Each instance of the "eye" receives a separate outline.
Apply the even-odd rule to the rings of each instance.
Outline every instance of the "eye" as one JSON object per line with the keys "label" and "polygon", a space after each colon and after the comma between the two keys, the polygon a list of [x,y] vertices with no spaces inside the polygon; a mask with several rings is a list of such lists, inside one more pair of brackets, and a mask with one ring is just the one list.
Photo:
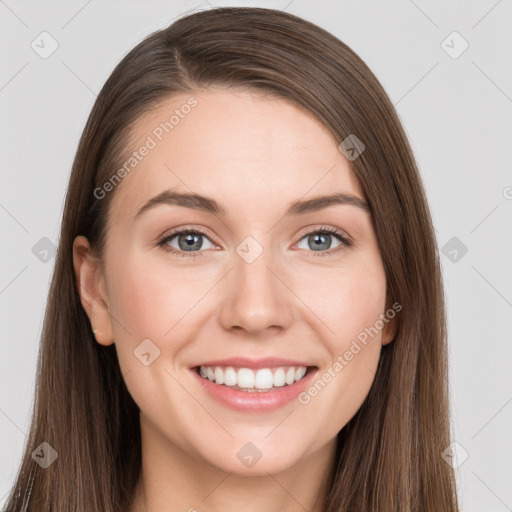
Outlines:
{"label": "eye", "polygon": [[[353,244],[340,229],[327,226],[323,226],[309,231],[299,240],[298,245],[300,249],[307,249],[307,255],[313,257],[331,255]],[[211,249],[214,245],[209,239],[206,233],[198,228],[188,228],[175,231],[163,237],[157,244],[165,251],[184,257],[192,257],[201,256],[202,249]],[[332,240],[334,236],[339,242],[335,248],[331,250]],[[203,247],[205,239],[210,246]],[[302,240],[305,240],[306,247],[301,246]]]}
{"label": "eye", "polygon": [[[308,256],[314,257],[331,255],[343,249],[352,245],[352,243],[341,230],[327,226],[323,226],[319,229],[311,230],[299,240],[298,245],[300,249],[309,249]],[[327,250],[331,248],[333,236],[340,243],[332,250]],[[301,245],[302,240],[305,240],[305,247]]]}
{"label": "eye", "polygon": [[[181,255],[182,257],[186,257],[190,256],[195,257],[201,254],[196,254],[194,253],[200,251],[200,249],[207,249],[212,247],[202,247],[205,239],[213,246],[207,237],[206,233],[197,228],[187,228],[170,234],[164,237],[158,244],[160,246],[166,251]],[[177,246],[171,244],[177,244]]]}

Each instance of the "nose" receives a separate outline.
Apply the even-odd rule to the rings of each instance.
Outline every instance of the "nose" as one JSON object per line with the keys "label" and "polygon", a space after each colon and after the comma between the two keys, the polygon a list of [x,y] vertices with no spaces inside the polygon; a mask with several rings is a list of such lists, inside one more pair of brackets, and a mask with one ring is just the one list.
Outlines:
{"label": "nose", "polygon": [[286,285],[285,272],[272,257],[270,250],[264,250],[255,261],[249,262],[237,255],[234,260],[234,267],[227,276],[227,283],[224,289],[225,296],[220,309],[220,323],[227,330],[242,329],[252,336],[264,336],[267,331],[280,331],[288,328],[293,320],[293,294]]}

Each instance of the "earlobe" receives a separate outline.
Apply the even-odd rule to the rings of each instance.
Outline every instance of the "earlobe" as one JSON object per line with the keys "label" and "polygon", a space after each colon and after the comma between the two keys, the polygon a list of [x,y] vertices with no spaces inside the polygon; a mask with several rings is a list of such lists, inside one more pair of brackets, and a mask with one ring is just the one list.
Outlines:
{"label": "earlobe", "polygon": [[[392,342],[396,336],[397,332],[398,323],[397,314],[393,307],[391,306],[388,300],[385,315],[387,320],[382,331],[382,336],[381,343],[383,346],[388,344]],[[395,312],[392,317],[388,316],[389,311]]]}
{"label": "earlobe", "polygon": [[396,321],[392,320],[386,326],[384,330],[383,331],[382,338],[382,342],[381,342],[383,346],[388,344],[392,342],[394,340],[396,333],[395,322]]}
{"label": "earlobe", "polygon": [[77,286],[82,305],[88,316],[91,324],[91,329],[98,343],[107,346],[114,342],[112,324],[108,306],[108,298],[106,292],[105,279],[99,262],[93,254],[89,243],[86,237],[82,236],[77,236],[73,243],[73,262]]}

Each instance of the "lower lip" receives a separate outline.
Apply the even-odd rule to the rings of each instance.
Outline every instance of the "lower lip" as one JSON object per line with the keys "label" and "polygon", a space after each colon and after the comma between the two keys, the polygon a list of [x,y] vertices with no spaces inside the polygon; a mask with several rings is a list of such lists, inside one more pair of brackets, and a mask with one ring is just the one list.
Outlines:
{"label": "lower lip", "polygon": [[229,407],[238,411],[253,412],[264,412],[276,410],[282,407],[297,397],[310,383],[319,368],[308,368],[308,373],[299,381],[291,385],[286,385],[275,390],[271,391],[256,391],[252,392],[235,390],[228,386],[217,384],[200,376],[195,369],[191,370],[205,390],[210,395],[218,401]]}

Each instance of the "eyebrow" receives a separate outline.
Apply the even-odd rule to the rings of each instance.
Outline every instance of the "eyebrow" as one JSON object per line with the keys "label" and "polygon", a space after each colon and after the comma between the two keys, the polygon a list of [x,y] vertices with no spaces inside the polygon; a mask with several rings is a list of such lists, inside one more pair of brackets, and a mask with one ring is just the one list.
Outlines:
{"label": "eyebrow", "polygon": [[[133,219],[133,222],[145,212],[159,205],[175,205],[226,217],[227,211],[223,206],[213,199],[199,194],[191,193],[183,193],[171,190],[166,190],[151,199],[140,208]],[[298,200],[291,203],[285,213],[285,216],[293,216],[316,212],[327,208],[334,205],[347,205],[356,207],[366,212],[370,213],[370,207],[363,199],[346,193],[337,193],[330,195],[325,195],[306,200]]]}

